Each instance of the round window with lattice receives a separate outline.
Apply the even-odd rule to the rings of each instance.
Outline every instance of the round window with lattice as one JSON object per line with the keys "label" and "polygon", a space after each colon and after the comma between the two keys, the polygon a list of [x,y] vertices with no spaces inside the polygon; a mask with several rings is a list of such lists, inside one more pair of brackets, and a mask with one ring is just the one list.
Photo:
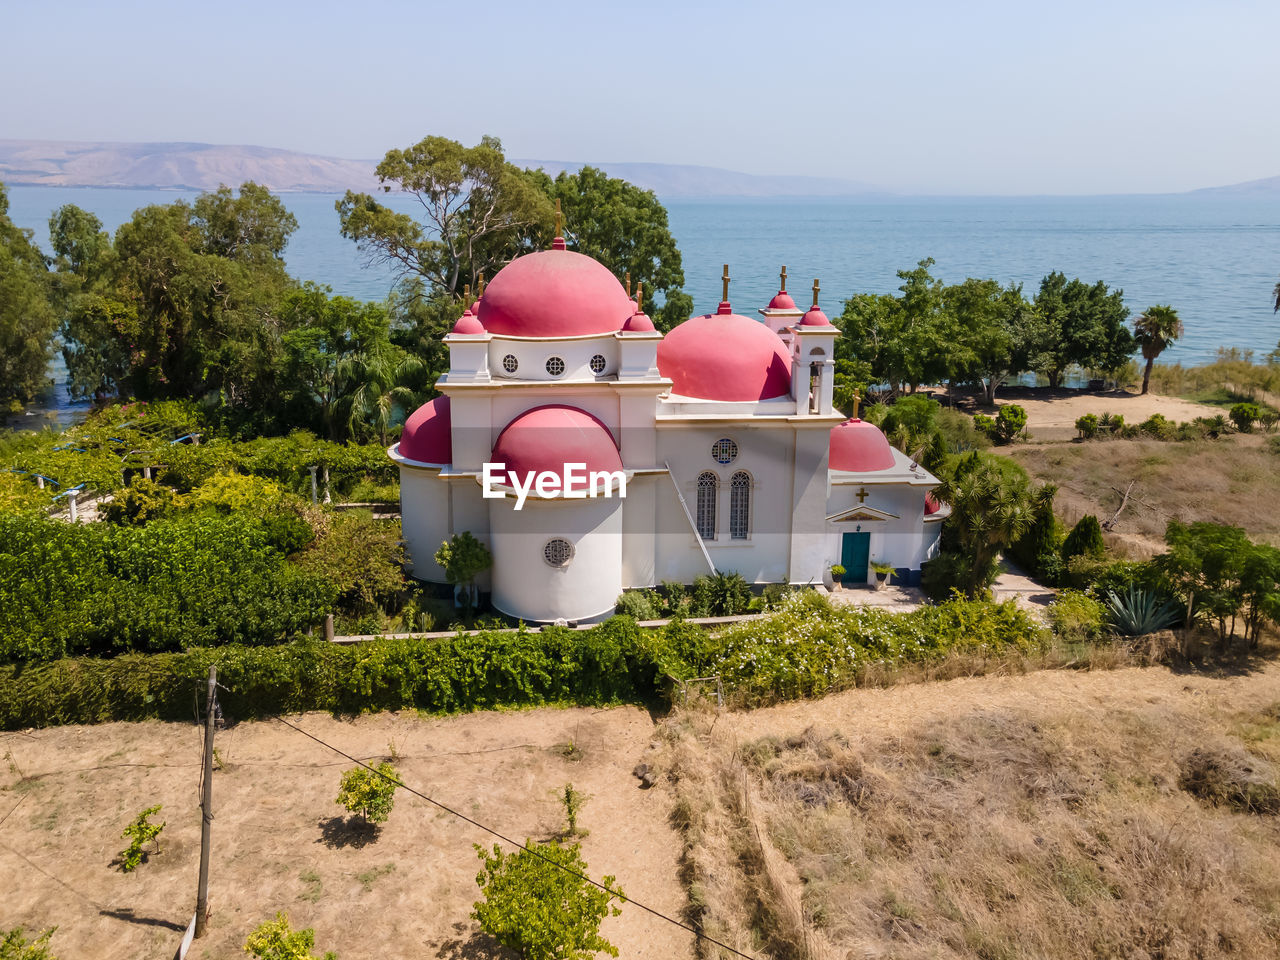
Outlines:
{"label": "round window with lattice", "polygon": [[603,355],[597,354],[590,359],[589,364],[590,368],[594,374],[598,375],[603,373],[607,366],[607,360]]}
{"label": "round window with lattice", "polygon": [[515,373],[518,369],[519,364],[517,358],[511,354],[506,354],[502,360],[502,366],[505,372],[509,374]]}
{"label": "round window with lattice", "polygon": [[564,567],[571,561],[574,555],[574,546],[568,541],[561,538],[554,538],[545,544],[543,554],[547,563],[555,567]]}
{"label": "round window with lattice", "polygon": [[545,366],[548,373],[555,377],[559,377],[565,372],[566,366],[564,360],[556,355],[547,360]]}
{"label": "round window with lattice", "polygon": [[736,459],[738,455],[738,447],[735,441],[727,438],[721,438],[714,443],[711,451],[713,459],[719,464],[726,465],[733,463]]}

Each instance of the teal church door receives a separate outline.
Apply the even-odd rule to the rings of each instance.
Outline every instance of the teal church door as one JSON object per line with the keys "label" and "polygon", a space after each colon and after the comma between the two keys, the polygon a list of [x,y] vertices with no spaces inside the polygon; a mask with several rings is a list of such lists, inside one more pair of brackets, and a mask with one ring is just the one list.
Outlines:
{"label": "teal church door", "polygon": [[866,582],[868,576],[870,532],[843,532],[842,536],[841,565],[846,569],[846,582],[855,583]]}

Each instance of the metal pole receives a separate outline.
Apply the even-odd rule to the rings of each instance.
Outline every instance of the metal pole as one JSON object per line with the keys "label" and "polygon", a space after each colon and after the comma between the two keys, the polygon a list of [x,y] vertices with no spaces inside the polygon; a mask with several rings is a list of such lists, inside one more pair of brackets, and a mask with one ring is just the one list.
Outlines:
{"label": "metal pole", "polygon": [[196,915],[195,938],[202,937],[206,928],[208,908],[208,880],[211,840],[213,751],[214,731],[214,705],[216,694],[216,665],[211,665],[209,669],[204,741],[201,844]]}

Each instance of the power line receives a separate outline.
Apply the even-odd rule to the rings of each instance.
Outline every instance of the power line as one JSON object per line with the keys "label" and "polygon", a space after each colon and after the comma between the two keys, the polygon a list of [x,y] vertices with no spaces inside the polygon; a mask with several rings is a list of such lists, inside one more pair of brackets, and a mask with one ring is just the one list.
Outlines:
{"label": "power line", "polygon": [[[431,804],[451,815],[523,851],[556,868],[613,896],[618,896],[619,892],[585,875],[543,855],[525,844],[504,835],[490,827],[430,797],[395,777],[391,777],[311,733],[281,717],[274,717],[281,723],[398,787]],[[626,903],[632,904],[650,914],[674,925],[745,960],[757,960],[754,957],[708,935],[683,922],[641,902],[624,896],[620,898]]]}

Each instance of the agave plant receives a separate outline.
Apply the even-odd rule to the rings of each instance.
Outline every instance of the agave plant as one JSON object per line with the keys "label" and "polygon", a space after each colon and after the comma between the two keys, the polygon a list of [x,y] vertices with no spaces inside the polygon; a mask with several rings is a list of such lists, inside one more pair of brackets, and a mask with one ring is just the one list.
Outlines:
{"label": "agave plant", "polygon": [[1182,610],[1177,601],[1163,599],[1155,592],[1130,584],[1124,594],[1119,595],[1114,591],[1108,591],[1108,604],[1111,622],[1116,631],[1123,636],[1142,636],[1172,627],[1181,620]]}

